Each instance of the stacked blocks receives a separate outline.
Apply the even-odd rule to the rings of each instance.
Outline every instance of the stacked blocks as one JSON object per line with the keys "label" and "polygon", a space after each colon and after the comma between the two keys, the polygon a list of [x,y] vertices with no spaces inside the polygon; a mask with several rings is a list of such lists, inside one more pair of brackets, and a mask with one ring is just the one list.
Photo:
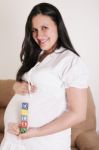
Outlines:
{"label": "stacked blocks", "polygon": [[22,103],[21,110],[21,117],[20,130],[21,133],[25,133],[27,131],[28,123],[28,103]]}

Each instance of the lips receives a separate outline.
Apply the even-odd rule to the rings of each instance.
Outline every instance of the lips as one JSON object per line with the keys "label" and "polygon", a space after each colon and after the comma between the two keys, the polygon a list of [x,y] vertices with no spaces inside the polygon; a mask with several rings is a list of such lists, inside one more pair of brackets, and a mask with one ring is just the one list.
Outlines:
{"label": "lips", "polygon": [[38,42],[40,45],[44,45],[49,39],[48,37],[48,39],[44,40],[46,39],[42,40],[38,40]]}

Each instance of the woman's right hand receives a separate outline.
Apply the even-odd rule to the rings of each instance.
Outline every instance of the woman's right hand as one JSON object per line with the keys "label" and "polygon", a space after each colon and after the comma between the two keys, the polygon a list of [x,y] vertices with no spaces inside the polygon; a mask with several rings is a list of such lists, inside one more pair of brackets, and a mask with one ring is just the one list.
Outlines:
{"label": "woman's right hand", "polygon": [[18,136],[20,133],[20,129],[18,124],[16,123],[11,122],[9,123],[8,124],[8,130],[6,130],[10,133]]}
{"label": "woman's right hand", "polygon": [[[16,94],[19,94],[24,95],[29,93],[30,92],[32,93],[35,92],[36,88],[36,86],[32,85],[30,83],[24,81],[20,82],[16,81],[14,84],[13,89]],[[30,90],[29,92],[29,87],[30,86]],[[27,85],[29,84],[31,85]]]}

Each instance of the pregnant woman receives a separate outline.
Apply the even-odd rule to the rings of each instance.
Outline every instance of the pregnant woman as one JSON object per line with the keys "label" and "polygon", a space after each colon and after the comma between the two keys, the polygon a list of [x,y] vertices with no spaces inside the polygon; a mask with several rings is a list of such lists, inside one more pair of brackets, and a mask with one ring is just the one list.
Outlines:
{"label": "pregnant woman", "polygon": [[[5,134],[3,140],[1,144],[1,150],[71,150],[71,127],[86,119],[87,97],[87,92],[88,82],[87,84],[88,75],[87,70],[79,55],[73,47],[69,37],[61,15],[58,9],[54,6],[50,4],[46,3],[41,3],[33,7],[27,19],[25,30],[25,37],[22,46],[21,57],[22,65],[19,70],[17,74],[16,81],[14,88],[16,94],[11,100],[6,109],[4,118],[5,130]],[[22,102],[28,103],[28,128],[26,133],[20,133],[20,126],[19,128],[20,120],[20,109]]]}

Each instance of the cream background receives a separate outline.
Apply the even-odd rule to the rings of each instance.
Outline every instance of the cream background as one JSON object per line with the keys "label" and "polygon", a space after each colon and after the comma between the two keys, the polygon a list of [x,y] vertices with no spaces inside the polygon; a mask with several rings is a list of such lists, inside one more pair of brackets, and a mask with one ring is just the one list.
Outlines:
{"label": "cream background", "polygon": [[[99,95],[99,78],[99,63],[98,59],[99,55],[99,7],[99,1],[97,0],[74,0],[76,1],[70,0],[47,0],[48,3],[49,2],[55,5],[60,11],[62,15],[68,31],[73,44],[75,48],[79,53],[85,62],[89,70],[90,77],[89,80],[89,84],[92,90],[93,95],[95,104],[96,105],[97,125],[97,129],[99,132],[99,109],[98,111],[99,101],[98,99]],[[21,47],[22,42],[24,37],[24,33],[25,23],[28,15],[30,11],[34,5],[40,2],[46,2],[47,1],[40,0],[34,0],[36,1],[31,0],[27,1],[28,0],[0,0],[0,79],[15,79],[15,76],[18,69],[20,65],[19,55]]]}

